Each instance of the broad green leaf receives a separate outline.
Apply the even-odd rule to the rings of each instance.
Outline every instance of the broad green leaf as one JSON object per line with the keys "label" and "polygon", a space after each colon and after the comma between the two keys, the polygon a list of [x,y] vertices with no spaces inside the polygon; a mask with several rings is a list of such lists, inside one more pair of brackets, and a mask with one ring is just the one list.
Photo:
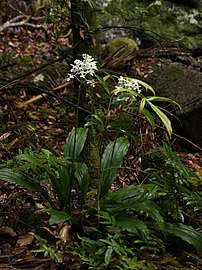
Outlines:
{"label": "broad green leaf", "polygon": [[83,148],[87,137],[88,131],[88,129],[86,128],[73,128],[72,130],[67,137],[64,149],[64,156],[66,157],[70,157],[73,161],[77,160]]}
{"label": "broad green leaf", "polygon": [[21,174],[17,173],[10,169],[1,169],[0,172],[0,179],[7,181],[10,183],[19,185],[22,187],[29,189],[34,192],[36,192],[42,196],[50,203],[52,207],[55,207],[53,202],[52,202],[51,198],[46,190],[41,187],[38,183]]}
{"label": "broad green leaf", "polygon": [[101,201],[100,202],[100,208],[102,211],[106,211],[110,213],[111,214],[119,212],[123,212],[124,210],[129,209],[129,205],[133,205],[134,203],[143,201],[144,199],[145,191],[146,190],[142,189],[137,190],[136,187],[131,185],[131,186],[124,187],[119,189],[118,191],[110,193],[108,196],[103,197]]}
{"label": "broad green leaf", "polygon": [[147,241],[149,238],[149,230],[148,228],[143,221],[134,217],[118,217],[116,220],[116,226],[126,229],[128,232],[133,233],[138,236],[140,235],[144,241]]}
{"label": "broad green leaf", "polygon": [[137,200],[154,199],[158,198],[163,195],[162,191],[160,187],[154,184],[144,184],[142,185],[132,185],[121,188],[115,192],[110,193],[103,201],[105,200],[109,200],[119,202],[131,202],[133,203],[137,201]]}
{"label": "broad green leaf", "polygon": [[103,154],[101,162],[102,164],[102,172],[100,188],[100,195],[99,193],[100,198],[101,198],[106,195],[107,195],[112,183],[115,179],[117,174],[117,172],[123,161],[123,159],[127,152],[129,147],[129,143],[127,139],[123,137],[121,137],[114,141],[115,142],[110,142],[107,146]]}
{"label": "broad green leaf", "polygon": [[129,206],[129,209],[139,212],[141,212],[141,211],[146,213],[153,219],[157,222],[160,228],[163,228],[164,226],[164,221],[161,215],[160,214],[158,206],[152,201],[146,200],[148,201],[138,202],[133,204],[135,205]]}
{"label": "broad green leaf", "polygon": [[172,128],[171,123],[168,117],[155,105],[149,101],[147,99],[147,101],[150,106],[161,120],[166,128],[170,137],[171,137],[172,133]]}
{"label": "broad green leaf", "polygon": [[163,231],[168,233],[173,234],[192,245],[200,252],[202,252],[202,233],[195,230],[190,226],[185,225],[180,223],[174,224],[169,223],[165,223],[163,230]]}
{"label": "broad green leaf", "polygon": [[84,163],[78,163],[76,164],[75,165],[75,176],[77,179],[79,183],[81,190],[83,200],[84,199],[88,190],[89,180],[90,177],[89,176],[88,168],[86,164]]}
{"label": "broad green leaf", "polygon": [[[72,165],[69,165],[65,166],[61,166],[58,168],[59,178],[60,184],[59,189],[57,193],[58,199],[60,202],[61,209],[67,209],[70,199],[72,187],[74,174],[73,167]],[[53,181],[52,184],[54,185]]]}
{"label": "broad green leaf", "polygon": [[47,209],[42,210],[48,212],[50,214],[50,218],[49,223],[50,225],[62,223],[69,220],[72,220],[72,217],[66,213],[61,211],[50,208],[45,208]]}
{"label": "broad green leaf", "polygon": [[58,172],[55,171],[54,173],[49,173],[48,171],[48,174],[50,181],[51,182],[54,194],[54,195],[58,201],[60,206],[62,207],[64,204],[64,200],[63,191],[60,181],[59,177],[57,176]]}
{"label": "broad green leaf", "polygon": [[47,149],[41,149],[41,153],[42,151],[48,158],[54,156],[52,152]]}
{"label": "broad green leaf", "polygon": [[38,166],[40,167],[42,165],[38,158],[30,154],[21,154],[17,156],[17,160],[20,160],[25,161],[32,164],[33,168],[37,169],[35,168]]}
{"label": "broad green leaf", "polygon": [[105,76],[104,75],[103,79],[105,82],[110,78],[114,79],[112,75],[110,74],[109,74]]}

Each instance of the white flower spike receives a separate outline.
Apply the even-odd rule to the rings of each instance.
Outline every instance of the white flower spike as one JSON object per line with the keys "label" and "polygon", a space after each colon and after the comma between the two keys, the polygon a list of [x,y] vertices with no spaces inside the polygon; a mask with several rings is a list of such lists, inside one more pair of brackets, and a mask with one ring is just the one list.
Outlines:
{"label": "white flower spike", "polygon": [[141,87],[136,79],[131,79],[126,77],[120,76],[118,83],[118,85],[114,87],[116,88],[115,94],[117,94],[122,91],[120,90],[124,88],[125,89],[132,90],[138,93],[141,93]]}
{"label": "white flower spike", "polygon": [[94,80],[90,80],[89,77],[89,76],[93,77],[95,75],[95,71],[98,70],[96,61],[95,61],[93,57],[87,54],[82,54],[83,60],[76,59],[73,64],[71,64],[72,67],[69,74],[68,75],[67,81],[68,81],[75,78],[79,79],[83,79],[87,82],[86,83],[94,87],[95,85],[95,84]]}

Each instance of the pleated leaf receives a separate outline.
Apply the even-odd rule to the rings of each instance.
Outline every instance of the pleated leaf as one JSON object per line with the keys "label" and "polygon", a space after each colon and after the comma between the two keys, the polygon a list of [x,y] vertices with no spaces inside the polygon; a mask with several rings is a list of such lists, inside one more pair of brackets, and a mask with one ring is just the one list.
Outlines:
{"label": "pleated leaf", "polygon": [[116,226],[126,229],[129,233],[132,233],[138,236],[140,235],[143,240],[146,241],[149,239],[149,230],[145,223],[142,221],[134,217],[118,217],[116,220]]}
{"label": "pleated leaf", "polygon": [[135,203],[139,203],[153,199],[155,199],[163,195],[161,189],[157,186],[153,184],[146,184],[142,185],[132,185],[121,188],[115,192],[110,193],[107,197],[103,198],[100,202],[100,206],[104,210],[102,211],[111,209],[111,210],[115,209],[117,205],[120,207],[120,204],[125,210],[125,207],[133,206]]}
{"label": "pleated leaf", "polygon": [[[68,204],[70,200],[71,192],[72,188],[73,176],[73,170],[72,165],[68,165],[66,166],[62,166],[58,168],[59,178],[59,185],[60,183],[59,189],[57,193],[58,197],[58,201],[60,202],[61,209],[64,209]],[[55,183],[52,182],[53,186],[55,186]]]}
{"label": "pleated leaf", "polygon": [[77,179],[79,183],[81,190],[83,200],[84,199],[88,190],[89,180],[89,173],[87,165],[84,163],[78,163],[76,164],[75,165],[75,176]]}
{"label": "pleated leaf", "polygon": [[[195,230],[190,226],[185,225],[180,223],[174,224],[169,223],[165,223],[162,231],[166,232],[170,234],[173,234],[178,237],[192,245],[200,252],[202,252],[202,233]],[[157,229],[157,228],[158,227],[154,228]]]}
{"label": "pleated leaf", "polygon": [[88,131],[88,129],[86,128],[73,128],[71,132],[69,134],[66,140],[66,142],[64,148],[64,156],[67,157],[71,158],[73,161],[77,160],[83,148],[87,137]]}
{"label": "pleated leaf", "polygon": [[129,205],[129,209],[139,212],[144,212],[150,216],[151,218],[157,222],[160,228],[163,228],[164,226],[164,221],[160,213],[158,206],[153,201],[149,201],[149,200],[147,201],[140,202],[138,203],[134,203],[134,205],[130,206]]}
{"label": "pleated leaf", "polygon": [[56,210],[51,208],[48,208],[43,210],[43,211],[47,211],[50,215],[49,225],[50,223],[50,225],[57,224],[65,222],[69,220],[72,220],[72,217],[65,212]]}
{"label": "pleated leaf", "polygon": [[129,147],[129,143],[127,139],[123,137],[119,137],[118,139],[108,144],[103,154],[101,164],[102,162],[102,176],[100,186],[100,198],[101,198],[108,194],[109,188],[110,190],[111,185],[116,178],[117,172],[123,161],[123,159],[127,152]]}
{"label": "pleated leaf", "polygon": [[31,191],[39,193],[42,196],[54,207],[54,205],[51,199],[51,198],[45,190],[36,182],[21,174],[17,173],[10,169],[1,169],[0,172],[0,179],[7,181],[10,183],[19,185],[24,188],[30,189]]}

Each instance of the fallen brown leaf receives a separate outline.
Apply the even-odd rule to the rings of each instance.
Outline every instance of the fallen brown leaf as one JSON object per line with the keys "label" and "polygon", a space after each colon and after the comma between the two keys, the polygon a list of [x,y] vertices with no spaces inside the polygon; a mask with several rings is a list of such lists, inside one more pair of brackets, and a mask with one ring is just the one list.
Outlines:
{"label": "fallen brown leaf", "polygon": [[8,235],[12,237],[16,236],[16,234],[14,230],[13,229],[13,228],[6,226],[4,227],[0,227],[0,234],[3,234]]}
{"label": "fallen brown leaf", "polygon": [[28,233],[22,236],[21,235],[17,241],[17,244],[20,246],[25,246],[30,244],[34,239],[34,233],[32,232],[28,232]]}

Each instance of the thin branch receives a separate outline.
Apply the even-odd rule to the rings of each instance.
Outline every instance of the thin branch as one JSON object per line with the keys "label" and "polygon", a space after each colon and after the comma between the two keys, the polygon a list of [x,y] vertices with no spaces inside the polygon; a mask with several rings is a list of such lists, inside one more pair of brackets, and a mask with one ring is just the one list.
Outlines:
{"label": "thin branch", "polygon": [[12,90],[20,88],[20,89],[25,88],[29,89],[33,91],[39,92],[41,96],[42,94],[44,98],[45,97],[49,96],[55,98],[60,101],[64,102],[64,103],[69,105],[73,107],[73,108],[77,108],[79,110],[88,114],[92,114],[92,112],[82,107],[77,105],[70,101],[68,101],[68,100],[58,96],[49,90],[44,89],[31,84],[21,83],[22,84],[18,84],[11,87],[13,88],[7,88],[3,90],[5,91]]}
{"label": "thin branch", "polygon": [[[19,102],[17,105],[19,108],[24,106],[27,105],[31,104],[49,95],[47,94],[40,94],[36,96],[35,96],[28,100],[23,102]],[[72,82],[67,82],[65,83],[64,83],[60,85],[49,90],[50,91],[54,91],[59,90],[68,86],[70,86],[74,83]]]}
{"label": "thin branch", "polygon": [[[183,140],[190,144],[191,145],[195,148],[202,152],[202,148],[190,140],[185,137],[178,134],[174,132],[172,132],[172,135],[179,139]],[[157,124],[156,123],[155,127],[160,129],[164,131],[167,131],[166,128],[163,127]],[[142,119],[146,119],[145,118],[143,115],[139,114],[137,114],[138,117]],[[134,115],[134,113],[127,111],[125,111],[126,113],[130,115]]]}
{"label": "thin branch", "polygon": [[[29,22],[32,18],[31,16],[23,15],[19,15],[7,21],[1,25],[0,26],[0,33],[7,29],[8,28],[20,26],[29,26],[33,28],[42,28],[46,30],[47,29],[44,25],[40,24],[34,24]],[[39,18],[35,18],[35,20],[39,20]]]}

